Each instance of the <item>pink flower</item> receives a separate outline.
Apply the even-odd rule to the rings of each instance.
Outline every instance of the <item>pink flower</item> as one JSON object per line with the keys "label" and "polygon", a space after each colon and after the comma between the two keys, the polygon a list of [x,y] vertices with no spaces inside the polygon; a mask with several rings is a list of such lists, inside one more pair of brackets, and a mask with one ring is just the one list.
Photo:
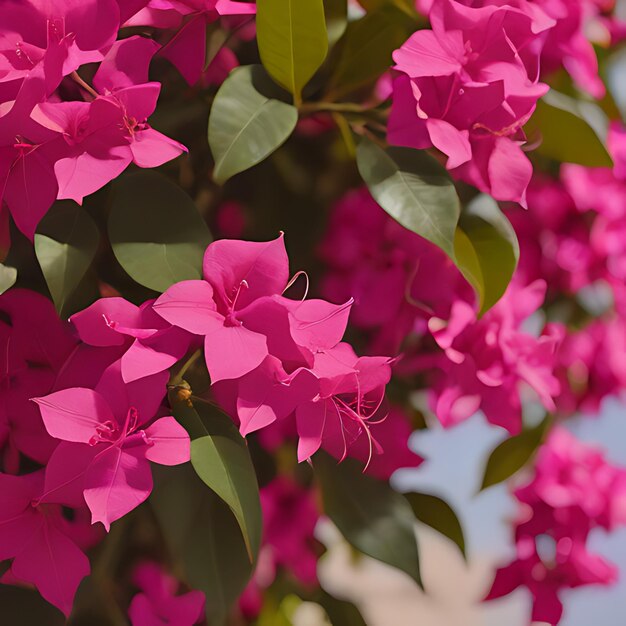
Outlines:
{"label": "pink flower", "polygon": [[111,523],[135,508],[148,497],[152,489],[150,461],[164,465],[177,465],[190,459],[190,444],[188,435],[172,416],[161,417],[146,426],[157,412],[165,392],[167,373],[159,374],[126,384],[122,379],[120,362],[115,362],[103,375],[95,390],[84,388],[65,389],[34,400],[39,406],[45,427],[51,436],[63,442],[56,448],[47,465],[45,491],[41,501],[54,501],[76,506],[85,501],[92,514],[92,523],[102,522],[108,532]]}
{"label": "pink flower", "polygon": [[63,612],[68,618],[72,608],[74,596],[81,581],[90,571],[88,559],[73,539],[75,535],[74,523],[69,522],[63,517],[60,506],[53,504],[42,504],[39,499],[44,487],[44,472],[43,470],[24,476],[10,476],[0,473],[0,560],[12,559],[11,567],[1,581],[7,583],[32,583],[44,598]]}
{"label": "pink flower", "polygon": [[586,544],[590,531],[597,526],[612,529],[615,525],[626,523],[626,470],[612,466],[604,459],[602,453],[579,442],[563,428],[556,428],[538,454],[535,476],[526,484],[515,491],[515,495],[524,507],[516,524],[515,537],[517,556],[513,562],[498,570],[487,600],[501,597],[521,586],[527,587],[533,596],[532,619],[554,625],[560,621],[563,610],[560,594],[561,590],[596,584],[609,585],[617,580],[617,569],[602,558],[589,552]]}
{"label": "pink flower", "polygon": [[454,0],[442,0],[433,4],[429,15],[433,30],[418,30],[394,55],[395,69],[402,73],[394,82],[393,108],[389,122],[388,138],[391,143],[423,149],[434,146],[448,157],[447,167],[453,174],[498,199],[525,203],[525,192],[532,173],[532,166],[519,147],[525,140],[522,127],[533,113],[538,98],[549,88],[538,82],[538,58],[545,33],[555,22],[539,9],[526,2],[521,9],[508,5],[470,8]]}
{"label": "pink flower", "polygon": [[54,171],[59,186],[58,199],[74,199],[80,204],[85,196],[93,193],[121,174],[132,162],[141,167],[156,167],[180,155],[187,148],[151,128],[146,120],[155,110],[161,84],[152,82],[138,82],[146,79],[148,64],[157,47],[154,43],[139,37],[132,37],[118,42],[112,46],[94,78],[94,84],[105,92],[89,102],[42,102],[34,108],[31,117],[42,126],[56,133],[57,138],[47,145],[48,156],[54,163]]}
{"label": "pink flower", "polygon": [[79,338],[87,344],[98,347],[113,346],[122,346],[126,350],[121,357],[121,371],[124,382],[129,383],[144,377],[165,371],[183,357],[188,350],[191,343],[192,337],[184,331],[168,324],[152,310],[153,300],[146,301],[139,308],[120,297],[113,297],[99,300],[86,309],[72,316],[71,321],[78,332]]}
{"label": "pink flower", "polygon": [[546,333],[538,338],[519,330],[521,323],[543,303],[546,285],[543,281],[537,281],[522,289],[513,282],[503,298],[481,319],[477,320],[475,311],[464,302],[455,302],[450,319],[430,318],[428,326],[435,340],[444,352],[440,365],[442,376],[434,381],[433,396],[436,414],[444,426],[451,426],[467,418],[480,409],[491,423],[502,426],[514,434],[521,429],[521,409],[519,386],[524,383],[534,390],[543,405],[549,410],[555,410],[554,398],[559,392],[559,383],[554,374],[556,350],[562,338],[562,328],[553,325],[546,327]]}
{"label": "pink flower", "polygon": [[133,576],[133,582],[142,591],[133,597],[129,609],[129,616],[132,626],[153,626],[157,624],[165,626],[192,626],[202,621],[204,616],[205,594],[199,591],[191,591],[177,596],[178,581],[164,572],[159,565],[151,562],[145,562],[136,567]]}
{"label": "pink flower", "polygon": [[160,53],[174,65],[189,84],[193,85],[199,80],[203,72],[207,47],[206,42],[207,25],[222,16],[255,15],[257,4],[232,0],[151,0],[144,9],[126,23],[130,26],[149,26],[176,31]]}
{"label": "pink flower", "polygon": [[265,243],[222,240],[212,243],[206,250],[203,266],[204,280],[183,281],[172,286],[154,303],[154,311],[171,324],[194,334],[205,336],[205,359],[212,382],[239,378],[258,367],[269,354],[266,337],[261,333],[250,330],[242,318],[247,306],[262,297],[282,293],[288,283],[288,261],[282,235],[277,240]]}

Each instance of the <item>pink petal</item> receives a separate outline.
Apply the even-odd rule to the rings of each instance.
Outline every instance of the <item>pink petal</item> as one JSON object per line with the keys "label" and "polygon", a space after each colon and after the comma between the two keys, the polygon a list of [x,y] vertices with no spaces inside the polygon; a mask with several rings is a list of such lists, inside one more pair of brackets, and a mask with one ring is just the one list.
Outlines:
{"label": "pink petal", "polygon": [[[316,402],[311,402],[298,406],[296,410],[296,421],[299,440],[298,445],[297,456],[299,463],[308,459],[321,447],[323,433],[327,418],[327,413],[329,409],[329,403],[323,400]],[[328,419],[332,419],[331,415]]]}
{"label": "pink petal", "polygon": [[163,352],[143,343],[137,338],[121,358],[121,372],[124,381],[128,383],[138,380],[141,378],[166,370],[177,362],[184,354],[186,350],[182,350],[180,354],[172,354],[167,352]]}
{"label": "pink petal", "polygon": [[410,77],[437,76],[451,75],[459,72],[462,68],[460,61],[465,55],[463,38],[460,31],[449,32],[447,37],[439,37],[431,30],[419,30],[413,34],[404,45],[393,53],[393,58],[396,64],[395,69],[404,72]]}
{"label": "pink petal", "polygon": [[146,429],[145,433],[148,439],[149,444],[145,452],[145,457],[151,461],[163,465],[172,466],[184,463],[190,460],[190,439],[186,430],[176,421],[174,417],[168,416],[159,419]]}
{"label": "pink petal", "polygon": [[256,4],[230,0],[217,0],[215,7],[217,11],[220,15],[251,15],[256,13]]}
{"label": "pink petal", "polygon": [[137,306],[120,297],[111,297],[98,300],[87,308],[77,313],[70,318],[76,329],[81,340],[93,346],[104,346],[121,345],[127,341],[126,337],[115,330],[115,326],[119,324],[123,326],[135,328],[140,326],[140,311]]}
{"label": "pink petal", "polygon": [[525,200],[526,190],[532,175],[532,165],[519,146],[513,141],[505,137],[496,139],[494,149],[489,159],[488,168],[491,193],[495,199],[504,201],[508,200],[518,202],[525,207]]}
{"label": "pink petal", "polygon": [[223,319],[216,311],[216,305],[213,299],[213,290],[210,284],[202,280],[189,280],[177,283],[168,288],[156,301],[153,306],[155,312],[168,322],[173,325],[198,335],[205,335],[223,324]]}
{"label": "pink petal", "polygon": [[281,294],[287,283],[289,270],[283,235],[281,234],[277,239],[267,242],[252,242],[236,240],[218,240],[209,245],[204,257],[203,268],[204,278],[209,282],[225,304],[232,301],[234,294],[239,292],[236,307],[239,311],[258,298],[270,295]]}
{"label": "pink petal", "polygon": [[198,82],[204,66],[206,53],[206,31],[207,25],[206,18],[202,15],[198,15],[187,22],[162,49],[161,55],[168,59],[178,70],[189,85],[193,85]]}
{"label": "pink petal", "polygon": [[81,580],[90,573],[89,561],[83,552],[49,520],[44,519],[39,531],[31,539],[12,563],[12,574],[22,581],[32,583],[46,600],[58,608],[68,617],[72,609],[75,594]]}
{"label": "pink petal", "polygon": [[87,443],[95,436],[97,427],[115,419],[107,401],[97,392],[91,389],[81,388],[72,388],[56,392],[46,396],[33,399],[39,406],[46,429],[51,436],[65,441]]}
{"label": "pink petal", "polygon": [[138,36],[133,36],[115,42],[108,51],[93,79],[93,85],[100,93],[104,93],[131,86],[148,82],[148,71],[151,59],[159,48],[159,44],[149,38]]}
{"label": "pink petal", "polygon": [[450,169],[458,167],[472,158],[472,152],[469,140],[469,130],[459,130],[444,120],[429,118],[426,122],[426,126],[433,145],[449,157],[445,168]]}
{"label": "pink petal", "polygon": [[84,494],[85,500],[92,514],[92,523],[102,522],[108,533],[111,523],[127,514],[147,499],[152,490],[153,484],[149,462],[143,457],[143,448],[124,449],[118,446],[112,446],[106,450],[94,460],[85,476],[85,487]]}
{"label": "pink petal", "polygon": [[262,335],[251,331],[242,326],[221,326],[205,336],[205,359],[212,383],[222,380],[239,378],[259,366],[264,359],[268,355],[268,351],[266,338]]}
{"label": "pink petal", "polygon": [[85,503],[83,495],[85,473],[96,456],[103,450],[102,446],[91,446],[78,443],[63,442],[56,448],[46,466],[44,490],[40,502],[57,503],[76,508],[83,507]]}
{"label": "pink petal", "polygon": [[178,157],[182,152],[187,152],[187,148],[178,142],[151,128],[134,133],[134,139],[130,145],[134,163],[141,168],[155,168]]}

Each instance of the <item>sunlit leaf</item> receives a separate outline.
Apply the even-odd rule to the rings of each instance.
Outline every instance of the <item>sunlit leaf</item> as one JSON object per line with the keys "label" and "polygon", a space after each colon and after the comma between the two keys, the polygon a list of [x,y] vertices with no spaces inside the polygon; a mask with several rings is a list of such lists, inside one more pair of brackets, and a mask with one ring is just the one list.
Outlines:
{"label": "sunlit leaf", "polygon": [[451,258],[455,258],[454,246],[455,232],[460,213],[460,203],[454,186],[450,177],[444,168],[432,157],[424,151],[401,147],[391,147],[384,149],[368,139],[363,139],[357,148],[357,161],[359,172],[377,203],[402,225],[433,243],[445,251]]}
{"label": "sunlit leaf", "polygon": [[487,461],[482,481],[481,490],[502,482],[508,479],[520,470],[531,460],[543,441],[550,424],[550,419],[546,418],[538,425],[524,431],[518,435],[509,438],[500,443],[491,453]]}
{"label": "sunlit leaf", "polygon": [[98,228],[85,209],[73,203],[65,202],[55,204],[39,224],[34,240],[35,252],[57,310],[61,312],[86,273],[97,252],[100,236]]}
{"label": "sunlit leaf", "polygon": [[479,308],[482,315],[499,300],[506,290],[516,268],[519,257],[519,246],[514,229],[495,201],[490,196],[482,195],[472,201],[461,214],[459,225],[455,234],[455,259],[459,268],[475,290],[479,298]]}
{"label": "sunlit leaf", "polygon": [[181,189],[161,174],[151,171],[142,171],[122,178],[116,185],[108,226],[110,240],[115,256],[126,272],[138,283],[156,291],[163,291],[177,281],[201,278],[203,253],[211,240],[210,232],[191,198]]}
{"label": "sunlit leaf", "polygon": [[197,474],[230,508],[238,522],[251,560],[256,559],[261,541],[262,524],[258,485],[256,475],[245,439],[239,433],[231,419],[216,409],[200,402],[193,404],[187,399],[180,398],[175,388],[168,396],[175,417],[188,431],[192,440],[191,447],[191,462]]}
{"label": "sunlit leaf", "polygon": [[606,139],[609,122],[600,107],[590,102],[578,100],[552,90],[538,102],[536,110],[525,128],[531,142],[537,139],[541,142],[535,150],[541,154],[562,162],[575,163],[591,167],[611,167],[613,163],[606,146]]}
{"label": "sunlit leaf", "polygon": [[294,96],[295,101],[299,102],[302,89],[321,65],[326,57],[328,46],[323,0],[257,0],[257,14],[256,19],[257,41],[262,62],[271,77]]}
{"label": "sunlit leaf", "polygon": [[421,585],[418,550],[414,529],[414,516],[410,506],[404,497],[395,491],[386,483],[363,474],[359,465],[350,460],[340,463],[325,453],[317,453],[314,459],[314,468],[322,489],[324,511],[349,543],[356,549],[371,557],[403,571]]}
{"label": "sunlit leaf", "polygon": [[294,130],[298,119],[297,108],[278,99],[277,89],[270,85],[265,73],[261,66],[244,66],[234,70],[222,85],[216,96],[210,113],[208,137],[215,164],[213,176],[218,183],[223,183],[236,174],[245,170],[262,161],[284,143]]}
{"label": "sunlit leaf", "polygon": [[449,504],[440,498],[430,494],[412,492],[403,494],[412,508],[416,518],[425,525],[429,526],[454,542],[461,552],[464,558],[466,557],[465,544],[465,540],[462,526],[455,512]]}
{"label": "sunlit leaf", "polygon": [[17,277],[17,270],[14,268],[0,263],[0,295],[6,291],[16,283]]}
{"label": "sunlit leaf", "polygon": [[206,596],[206,610],[207,622],[213,626],[220,626],[225,623],[232,606],[245,587],[253,571],[253,565],[249,559],[241,533],[228,506],[200,480],[188,463],[177,467],[154,466],[155,488],[149,500],[160,525],[170,553],[181,569],[183,579],[191,588],[203,591]]}

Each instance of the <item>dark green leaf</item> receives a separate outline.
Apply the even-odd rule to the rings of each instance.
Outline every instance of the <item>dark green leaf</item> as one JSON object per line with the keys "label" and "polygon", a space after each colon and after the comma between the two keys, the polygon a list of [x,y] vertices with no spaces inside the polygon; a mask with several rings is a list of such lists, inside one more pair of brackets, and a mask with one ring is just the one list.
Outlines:
{"label": "dark green leaf", "polygon": [[323,0],[257,0],[256,30],[260,57],[265,68],[275,81],[293,94],[295,102],[299,102],[302,89],[321,65],[326,57],[328,46]]}
{"label": "dark green leaf", "polygon": [[453,259],[455,258],[454,246],[455,232],[460,213],[460,203],[454,186],[447,172],[437,161],[424,151],[401,147],[392,147],[384,149],[367,139],[363,139],[357,148],[357,162],[359,171],[375,200],[384,209],[402,225],[430,241],[442,249]]}
{"label": "dark green leaf", "polygon": [[533,428],[528,429],[517,435],[509,438],[500,443],[491,453],[486,464],[481,490],[502,482],[508,479],[525,466],[533,457],[543,440],[550,425],[550,418],[545,418],[541,423]]}
{"label": "dark green leaf", "polygon": [[61,312],[86,273],[97,251],[100,237],[99,230],[91,218],[83,208],[69,201],[55,204],[39,224],[34,240],[35,252],[57,310]]}
{"label": "dark green leaf", "polygon": [[600,108],[591,102],[581,101],[551,90],[538,102],[536,110],[525,128],[531,142],[536,138],[542,139],[536,150],[541,154],[562,162],[575,163],[591,167],[612,167],[613,163],[606,147],[608,120]]}
{"label": "dark green leaf", "polygon": [[215,161],[213,176],[218,183],[223,183],[236,174],[245,170],[262,161],[284,143],[294,130],[298,117],[297,109],[291,105],[277,99],[269,86],[267,77],[261,66],[244,66],[234,70],[222,85],[217,94],[210,113],[208,134],[210,147]]}
{"label": "dark green leaf", "polygon": [[173,389],[169,395],[170,405],[176,418],[189,433],[192,440],[191,447],[191,462],[196,472],[206,485],[216,493],[230,508],[238,522],[251,560],[256,559],[260,545],[262,529],[262,522],[258,487],[256,475],[245,439],[240,434],[230,418],[211,406],[198,402],[194,405],[178,396],[178,389]]}
{"label": "dark green leaf", "polygon": [[138,283],[156,291],[164,291],[175,282],[201,278],[203,253],[211,240],[211,236],[193,201],[185,192],[161,174],[153,171],[144,171],[125,176],[116,183],[113,203],[108,224],[109,235],[116,258],[128,274]]}
{"label": "dark green leaf", "polygon": [[323,590],[321,590],[315,595],[314,600],[324,608],[333,626],[367,626],[367,625],[358,608],[350,602],[336,598],[332,596]]}
{"label": "dark green leaf", "polygon": [[465,543],[463,530],[459,520],[455,512],[448,503],[435,495],[413,492],[404,494],[412,508],[416,518],[421,522],[429,526],[454,542],[460,550],[464,558],[466,558]]}
{"label": "dark green leaf", "polygon": [[230,510],[222,500],[202,483],[188,463],[177,467],[154,466],[155,486],[150,502],[158,520],[171,555],[181,567],[185,582],[192,588],[202,590],[206,595],[206,608],[207,622],[213,626],[224,624],[231,607],[245,587],[252,573],[253,567],[249,560],[242,536]]}
{"label": "dark green leaf", "polygon": [[0,295],[6,291],[16,283],[17,277],[17,270],[13,268],[0,263]]}
{"label": "dark green leaf", "polygon": [[482,195],[472,201],[466,208],[461,215],[455,238],[455,250],[456,262],[459,268],[478,294],[480,314],[484,313],[496,303],[505,292],[516,268],[519,257],[519,246],[514,229],[495,201],[490,196]]}
{"label": "dark green leaf", "polygon": [[321,486],[325,512],[349,543],[356,549],[371,557],[403,571],[421,585],[418,551],[414,528],[415,518],[407,501],[402,495],[396,492],[386,483],[362,474],[359,465],[349,459],[339,464],[335,459],[324,453],[317,453],[314,459],[314,467]]}
{"label": "dark green leaf", "polygon": [[335,98],[345,95],[358,88],[373,82],[393,65],[392,53],[404,43],[408,36],[415,28],[415,23],[394,6],[382,6],[381,8],[370,13],[358,20],[350,23],[338,44],[340,49],[338,58],[333,65],[334,69],[329,86],[329,90]]}

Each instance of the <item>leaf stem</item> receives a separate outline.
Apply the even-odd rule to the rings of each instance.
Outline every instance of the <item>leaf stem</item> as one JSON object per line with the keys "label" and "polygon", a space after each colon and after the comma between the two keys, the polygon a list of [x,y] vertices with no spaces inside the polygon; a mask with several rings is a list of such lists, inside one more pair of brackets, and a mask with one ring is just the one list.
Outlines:
{"label": "leaf stem", "polygon": [[173,376],[169,384],[170,387],[174,387],[179,385],[183,382],[184,376],[188,370],[189,370],[202,354],[202,349],[197,349],[188,359],[182,366],[180,370]]}
{"label": "leaf stem", "polygon": [[87,83],[80,77],[77,71],[73,71],[70,75],[73,80],[81,87],[85,90],[91,95],[95,98],[99,98],[99,94]]}

